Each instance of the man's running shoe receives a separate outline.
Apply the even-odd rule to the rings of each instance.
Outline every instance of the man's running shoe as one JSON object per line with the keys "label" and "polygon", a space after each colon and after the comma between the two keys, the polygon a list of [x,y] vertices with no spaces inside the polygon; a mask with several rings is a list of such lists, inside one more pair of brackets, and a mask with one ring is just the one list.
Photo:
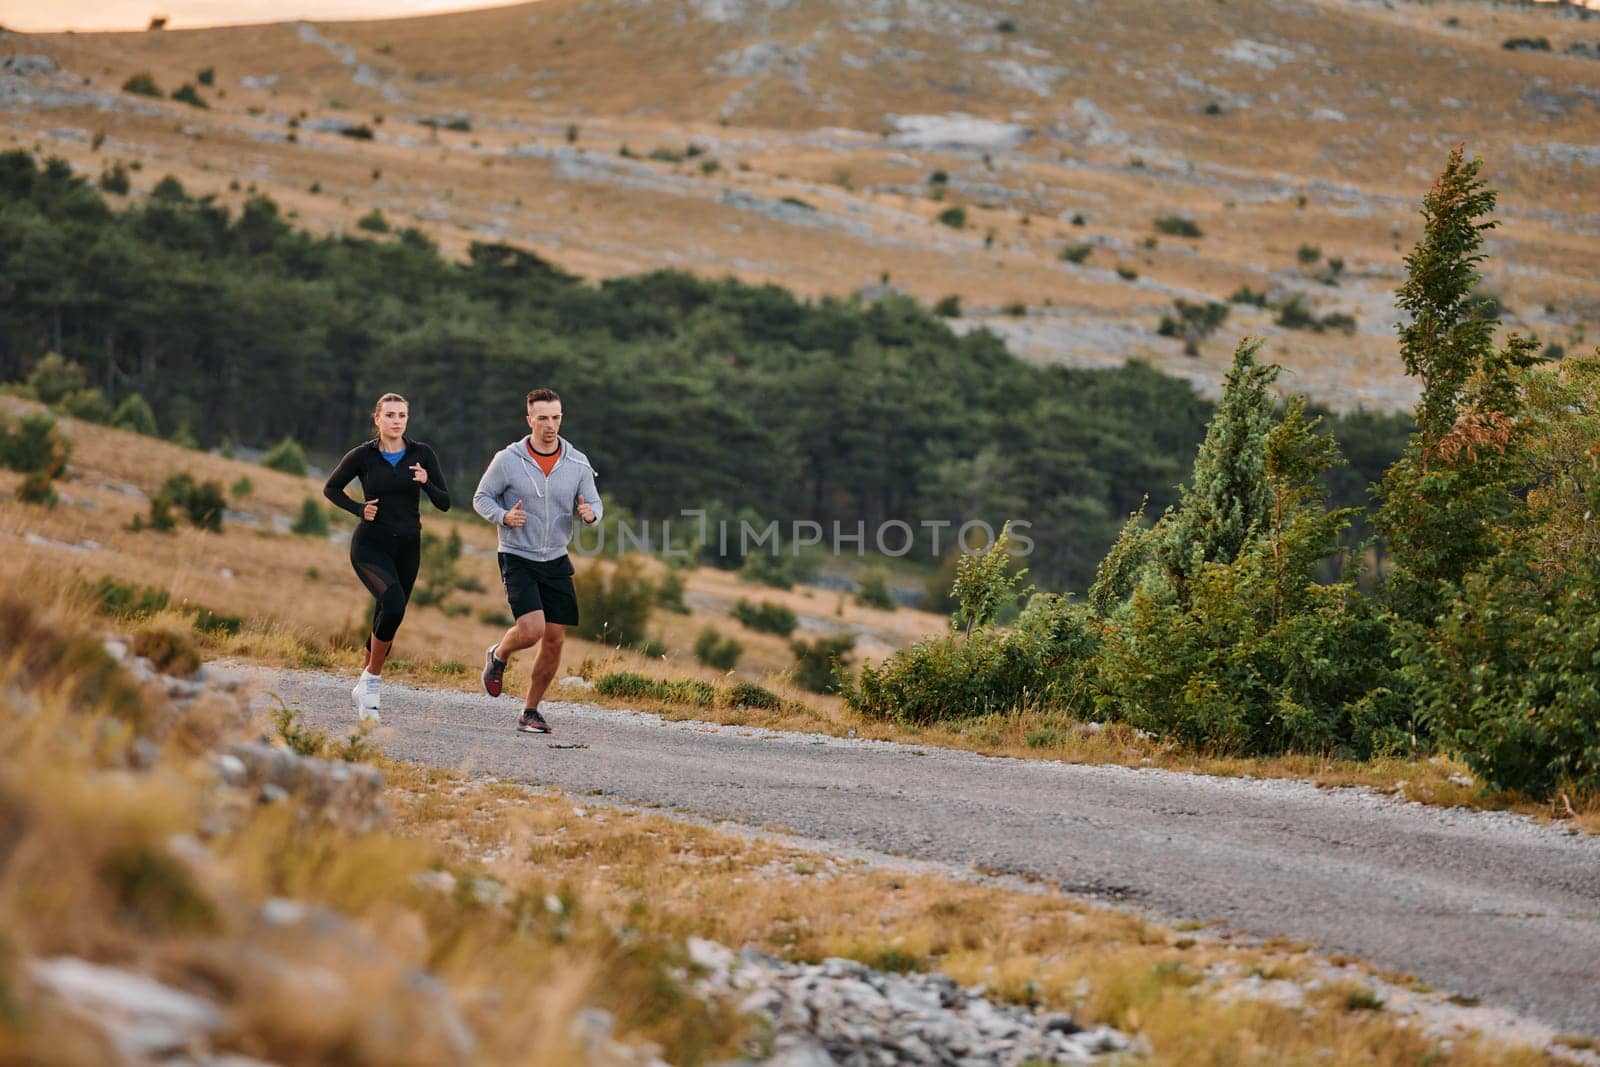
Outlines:
{"label": "man's running shoe", "polygon": [[548,734],[552,732],[551,728],[536,707],[524,709],[518,721],[517,728],[518,732]]}
{"label": "man's running shoe", "polygon": [[379,710],[380,703],[379,690],[381,682],[380,677],[363,672],[351,691],[354,706],[360,720],[377,722],[381,721]]}
{"label": "man's running shoe", "polygon": [[504,672],[507,666],[507,661],[500,660],[495,655],[496,645],[492,645],[486,651],[485,666],[481,676],[484,691],[491,697],[498,697],[502,692]]}

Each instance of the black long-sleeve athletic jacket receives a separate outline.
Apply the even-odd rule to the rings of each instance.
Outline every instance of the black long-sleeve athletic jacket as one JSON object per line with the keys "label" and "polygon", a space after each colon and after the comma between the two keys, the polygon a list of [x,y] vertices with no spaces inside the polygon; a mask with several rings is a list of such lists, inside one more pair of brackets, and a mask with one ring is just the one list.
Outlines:
{"label": "black long-sleeve athletic jacket", "polygon": [[[415,536],[420,533],[419,491],[426,492],[432,504],[442,512],[450,509],[450,495],[435,454],[428,444],[405,439],[406,453],[394,467],[381,455],[378,440],[374,439],[358,446],[346,454],[327,480],[324,489],[326,499],[361,519],[364,504],[351,498],[344,490],[351,480],[360,479],[365,501],[378,500],[377,517],[371,525],[376,529],[399,535]],[[419,463],[427,473],[428,481],[420,485],[413,480],[412,465]]]}

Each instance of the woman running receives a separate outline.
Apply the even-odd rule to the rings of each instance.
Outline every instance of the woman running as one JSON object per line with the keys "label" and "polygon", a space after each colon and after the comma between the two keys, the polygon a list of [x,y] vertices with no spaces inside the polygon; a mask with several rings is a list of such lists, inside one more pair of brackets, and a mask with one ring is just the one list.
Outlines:
{"label": "woman running", "polygon": [[[379,721],[379,689],[381,672],[409,600],[420,562],[419,489],[440,512],[450,509],[450,497],[435,454],[428,445],[405,438],[410,403],[396,393],[386,393],[378,400],[372,416],[379,436],[347,452],[325,483],[324,492],[328,500],[362,520],[351,539],[350,559],[358,577],[377,600],[362,673],[351,693],[359,718]],[[357,503],[344,491],[350,480],[359,478],[365,503]]]}

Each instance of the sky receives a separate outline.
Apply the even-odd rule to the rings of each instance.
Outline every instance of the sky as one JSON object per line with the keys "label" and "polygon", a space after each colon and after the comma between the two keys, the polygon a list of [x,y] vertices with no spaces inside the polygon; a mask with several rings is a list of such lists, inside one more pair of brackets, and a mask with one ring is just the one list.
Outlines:
{"label": "sky", "polygon": [[499,6],[524,0],[409,0],[0,0],[0,24],[8,29],[26,32],[47,32],[65,30],[145,30],[152,15],[167,15],[169,29],[309,19],[321,22],[343,19],[390,18],[466,9]]}
{"label": "sky", "polygon": [[[45,32],[65,30],[145,30],[152,15],[166,15],[171,29],[308,19],[320,22],[344,19],[389,18],[475,8],[502,6],[527,0],[325,0],[0,0],[0,26],[25,32]],[[1588,6],[1600,6],[1600,0],[1587,0]]]}

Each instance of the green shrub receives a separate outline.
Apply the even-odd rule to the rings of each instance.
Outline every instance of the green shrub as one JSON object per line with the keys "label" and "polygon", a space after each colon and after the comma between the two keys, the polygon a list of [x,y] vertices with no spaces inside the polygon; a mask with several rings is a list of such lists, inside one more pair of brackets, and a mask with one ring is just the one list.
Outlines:
{"label": "green shrub", "polygon": [[193,84],[185,83],[171,94],[171,100],[182,102],[196,108],[206,109],[210,106],[200,95]]}
{"label": "green shrub", "polygon": [[1106,623],[1095,680],[1100,713],[1196,747],[1251,756],[1288,751],[1339,752],[1360,757],[1407,748],[1414,742],[1414,726],[1404,701],[1394,697],[1387,665],[1390,640],[1385,613],[1359,595],[1352,581],[1317,584],[1316,570],[1335,549],[1351,511],[1325,509],[1322,475],[1340,461],[1336,446],[1305,413],[1303,400],[1296,397],[1279,417],[1269,388],[1279,369],[1255,363],[1256,342],[1241,344],[1181,501],[1148,531],[1131,522],[1107,558],[1089,598]]}
{"label": "green shrub", "polygon": [[1543,36],[1531,37],[1516,36],[1507,39],[1502,42],[1502,49],[1516,51],[1534,51],[1547,52],[1551,51],[1551,44],[1548,38]]}
{"label": "green shrub", "polygon": [[1133,281],[1138,279],[1139,275],[1137,270],[1123,265],[1118,265],[1115,269],[1118,277],[1126,281]]}
{"label": "green shrub", "polygon": [[322,538],[327,536],[329,529],[328,517],[325,508],[316,500],[308,496],[303,502],[299,514],[291,526],[291,532],[300,535]]}
{"label": "green shrub", "polygon": [[1198,356],[1200,343],[1216,331],[1228,317],[1230,309],[1227,304],[1210,301],[1200,305],[1177,297],[1174,301],[1176,315],[1163,315],[1158,327],[1158,335],[1182,339],[1185,353],[1191,356]]}
{"label": "green shrub", "polygon": [[173,431],[169,439],[175,444],[190,450],[200,450],[200,443],[193,433],[189,424],[185,421],[180,423]]}
{"label": "green shrub", "polygon": [[481,610],[478,615],[479,620],[488,625],[508,628],[515,622],[507,610],[489,608]]}
{"label": "green shrub", "polygon": [[756,683],[745,680],[737,682],[726,691],[725,699],[728,706],[770,710],[781,708],[782,700],[778,695]]}
{"label": "green shrub", "polygon": [[893,612],[898,606],[889,587],[887,574],[880,568],[872,568],[862,574],[855,600],[859,605]]}
{"label": "green shrub", "polygon": [[850,634],[822,636],[810,642],[797,639],[790,642],[791,651],[795,657],[794,678],[796,684],[813,692],[826,693],[844,690],[839,677],[848,670],[848,653],[855,648],[855,636]]}
{"label": "green shrub", "polygon": [[965,209],[959,206],[952,206],[944,210],[936,217],[936,221],[944,225],[958,230],[966,227],[967,217]]}
{"label": "green shrub", "polygon": [[111,417],[110,423],[113,427],[149,436],[157,436],[158,428],[152,409],[139,393],[131,393],[117,407]]}
{"label": "green shrub", "polygon": [[743,652],[743,645],[732,637],[725,637],[713,627],[707,626],[700,631],[693,646],[694,653],[698,661],[707,666],[722,670],[731,670],[735,667]]}
{"label": "green shrub", "polygon": [[949,178],[948,171],[941,169],[936,169],[928,175],[927,181],[930,185],[941,186],[948,184]]}
{"label": "green shrub", "polygon": [[1266,307],[1268,302],[1267,293],[1253,291],[1247,284],[1235,290],[1228,298],[1229,303],[1247,304],[1259,307]]}
{"label": "green shrub", "polygon": [[1302,294],[1296,293],[1291,295],[1279,305],[1276,324],[1287,329],[1316,331],[1318,321]]}
{"label": "green shrub", "polygon": [[708,683],[694,679],[660,680],[629,671],[615,671],[602,676],[596,683],[596,692],[602,695],[632,699],[652,699],[668,703],[687,704],[699,707],[709,707],[715,702],[716,690]]}
{"label": "green shrub", "polygon": [[121,87],[123,92],[151,97],[159,99],[165,95],[148,71],[135,74],[125,81]]}
{"label": "green shrub", "polygon": [[[221,533],[226,502],[220,483],[213,481],[198,483],[188,473],[179,473],[169,477],[150,499],[148,526],[157,531],[172,530],[174,523],[172,512],[174,508],[182,511],[193,526],[210,532]],[[135,529],[141,528],[136,521]]]}
{"label": "green shrub", "polygon": [[241,475],[230,487],[229,493],[236,501],[244,498],[252,494],[254,489],[253,480],[247,475]]}
{"label": "green shrub", "polygon": [[1075,244],[1063,248],[1059,257],[1064,261],[1081,264],[1087,260],[1094,250],[1093,246],[1089,244]]}
{"label": "green shrub", "polygon": [[193,610],[192,626],[199,632],[215,635],[237,636],[243,629],[243,620],[241,616],[221,614],[203,606],[195,606]]}
{"label": "green shrub", "polygon": [[308,470],[304,453],[300,445],[292,438],[286,437],[263,456],[260,462],[265,467],[298,476],[305,476]]}
{"label": "green shrub", "polygon": [[983,553],[960,556],[956,561],[956,578],[950,593],[958,606],[952,617],[952,626],[964,630],[968,634],[992,622],[1022,595],[1016,588],[1028,572],[1026,568],[1017,568],[1009,553],[1009,522],[994,543]]}
{"label": "green shrub", "polygon": [[358,228],[366,231],[378,233],[386,233],[390,232],[390,226],[380,209],[374,207],[370,212],[359,219],[356,224]]}
{"label": "green shrub", "polygon": [[959,318],[961,314],[960,296],[953,294],[941,298],[935,305],[933,309],[935,315],[948,318]]}
{"label": "green shrub", "polygon": [[319,729],[306,727],[302,721],[299,709],[289,707],[279,699],[279,708],[273,713],[277,734],[296,755],[319,758],[324,755],[328,747],[327,733]]}
{"label": "green shrub", "polygon": [[1318,262],[1322,256],[1320,248],[1306,244],[1301,244],[1297,250],[1297,262],[1307,265]]}
{"label": "green shrub", "polygon": [[1199,238],[1203,236],[1203,232],[1194,220],[1179,216],[1163,216],[1154,220],[1154,227],[1159,234],[1189,238]]}
{"label": "green shrub", "polygon": [[738,572],[743,580],[780,589],[791,589],[798,579],[797,561],[791,556],[778,553],[759,550],[748,554]]}
{"label": "green shrub", "polygon": [[1544,575],[1509,550],[1492,567],[1470,576],[1433,627],[1407,627],[1399,653],[1425,722],[1432,727],[1445,747],[1455,750],[1490,788],[1519,791],[1535,798],[1549,798],[1559,789],[1600,792],[1600,692],[1595,668],[1600,659],[1600,606],[1594,595],[1600,569],[1592,558],[1565,574]]}
{"label": "green shrub", "polygon": [[170,597],[167,591],[120,582],[109,576],[104,576],[84,589],[90,601],[100,613],[120,619],[136,618],[155,614],[165,609],[168,605]]}
{"label": "green shrub", "polygon": [[576,631],[579,636],[615,647],[635,647],[646,641],[646,629],[655,598],[655,588],[635,558],[624,557],[612,564],[598,559],[576,583],[580,617]]}
{"label": "green shrub", "polygon": [[792,634],[798,622],[795,612],[784,605],[769,601],[752,604],[742,596],[735,604],[734,617],[747,628],[759,632],[769,633],[786,638]]}
{"label": "green shrub", "polygon": [[1037,595],[1012,630],[983,629],[964,637],[930,638],[899,651],[876,667],[864,665],[853,688],[845,694],[849,705],[865,715],[904,723],[929,724],[1049,705],[1065,708],[1086,708],[1095,641],[1087,625],[1087,612],[1052,594]]}
{"label": "green shrub", "polygon": [[61,433],[54,419],[42,413],[28,414],[14,424],[0,411],[0,465],[25,474],[41,474],[48,480],[60,476],[70,458],[71,444]]}
{"label": "green shrub", "polygon": [[669,567],[656,584],[656,605],[675,614],[686,615],[691,612],[684,600],[686,585],[682,570],[675,567]]}
{"label": "green shrub", "polygon": [[625,671],[615,671],[603,675],[596,683],[596,692],[602,695],[626,698],[640,698],[653,695],[656,684],[655,680],[635,672]]}
{"label": "green shrub", "polygon": [[374,133],[370,126],[363,124],[339,127],[338,134],[353,139],[370,141],[374,139]]}
{"label": "green shrub", "polygon": [[108,424],[112,416],[112,407],[102,391],[97,388],[88,388],[76,391],[63,398],[58,407],[65,414],[84,421],[100,424]]}
{"label": "green shrub", "polygon": [[197,72],[196,79],[201,86],[210,87],[214,85],[215,75],[214,67],[208,66]]}
{"label": "green shrub", "polygon": [[32,395],[41,402],[49,406],[55,406],[70,394],[83,390],[88,386],[88,373],[78,364],[52,351],[41,358],[27,379],[27,386]]}
{"label": "green shrub", "polygon": [[131,188],[131,184],[126,167],[119,161],[102,171],[98,183],[100,188],[105,192],[116,195],[127,195]]}

